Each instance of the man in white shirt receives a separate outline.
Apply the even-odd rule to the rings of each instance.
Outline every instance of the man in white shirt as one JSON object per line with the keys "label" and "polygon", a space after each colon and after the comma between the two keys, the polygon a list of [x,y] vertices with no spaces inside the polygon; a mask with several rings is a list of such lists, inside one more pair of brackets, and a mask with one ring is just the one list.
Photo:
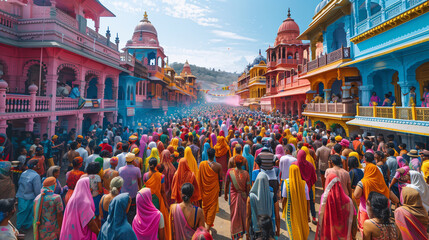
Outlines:
{"label": "man in white shirt", "polygon": [[[118,164],[116,168],[117,169],[126,165],[126,154],[128,153],[127,151],[123,151],[121,154],[117,155],[118,159]],[[128,143],[125,143],[122,145],[122,149],[128,149],[129,145]]]}
{"label": "man in white shirt", "polygon": [[[83,142],[77,150],[76,148],[76,152],[78,152],[80,156],[81,158],[82,156],[83,162],[86,162],[88,158],[88,151],[84,148],[86,148],[86,144],[84,143]],[[83,168],[84,167],[80,168],[83,169]],[[87,143],[86,140],[85,142]]]}
{"label": "man in white shirt", "polygon": [[281,173],[281,179],[282,181],[289,178],[289,169],[292,164],[298,160],[290,154],[293,152],[293,149],[291,145],[289,144],[288,143],[285,147],[285,151],[286,155],[281,157],[280,160],[279,165],[279,169]]}
{"label": "man in white shirt", "polygon": [[95,159],[99,157],[100,157],[101,147],[99,146],[95,146],[94,149],[94,153],[87,158],[85,162],[85,159],[84,161],[85,171],[89,163],[94,162]]}

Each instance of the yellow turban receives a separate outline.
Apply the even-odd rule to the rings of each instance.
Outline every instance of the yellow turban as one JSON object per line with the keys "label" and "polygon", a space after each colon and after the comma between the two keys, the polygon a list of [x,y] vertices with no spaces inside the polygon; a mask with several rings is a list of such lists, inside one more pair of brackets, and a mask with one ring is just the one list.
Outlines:
{"label": "yellow turban", "polygon": [[335,139],[335,141],[340,142],[342,139],[342,137],[340,136],[336,136]]}

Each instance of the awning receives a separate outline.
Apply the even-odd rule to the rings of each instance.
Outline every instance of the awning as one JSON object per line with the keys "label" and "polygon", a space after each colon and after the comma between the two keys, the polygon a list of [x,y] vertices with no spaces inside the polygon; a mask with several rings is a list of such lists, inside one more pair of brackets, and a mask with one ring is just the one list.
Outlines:
{"label": "awning", "polygon": [[429,122],[425,121],[416,121],[410,120],[392,119],[380,118],[366,117],[362,117],[356,116],[356,118],[352,120],[347,122],[347,124],[356,126],[372,128],[380,129],[389,131],[420,135],[429,136]]}
{"label": "awning", "polygon": [[149,79],[155,81],[163,81],[159,78],[154,76],[150,76]]}
{"label": "awning", "polygon": [[279,93],[273,96],[270,97],[272,98],[283,97],[295,95],[305,94],[310,90],[310,86],[305,86],[307,87],[303,87],[291,89],[287,89],[286,91],[282,92]]}

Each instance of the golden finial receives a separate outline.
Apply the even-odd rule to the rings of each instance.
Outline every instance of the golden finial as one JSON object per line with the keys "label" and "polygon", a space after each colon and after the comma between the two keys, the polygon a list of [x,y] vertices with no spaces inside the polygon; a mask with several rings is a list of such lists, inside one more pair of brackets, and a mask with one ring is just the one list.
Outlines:
{"label": "golden finial", "polygon": [[146,11],[145,10],[144,16],[144,20],[148,21],[148,15]]}

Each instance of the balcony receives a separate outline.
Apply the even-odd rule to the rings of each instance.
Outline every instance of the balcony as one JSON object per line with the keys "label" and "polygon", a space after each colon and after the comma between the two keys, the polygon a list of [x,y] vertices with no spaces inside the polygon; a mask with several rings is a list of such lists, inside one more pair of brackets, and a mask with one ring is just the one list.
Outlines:
{"label": "balcony", "polygon": [[104,108],[116,108],[116,100],[110,99],[106,99],[102,100],[104,101]]}
{"label": "balcony", "polygon": [[277,61],[277,65],[284,64],[289,64],[294,65],[298,64],[298,61],[295,59],[278,59]]}
{"label": "balcony", "polygon": [[266,82],[266,78],[261,76],[259,76],[251,78],[249,83],[248,85],[250,86],[254,84],[265,84]]}
{"label": "balcony", "polygon": [[245,84],[241,84],[243,85],[238,86],[237,91],[240,91],[245,89],[248,88],[248,84],[246,82]]}
{"label": "balcony", "polygon": [[133,66],[135,65],[135,58],[130,54],[124,53],[120,53],[120,58],[121,64],[126,65],[124,64],[128,65]]}
{"label": "balcony", "polygon": [[304,72],[308,72],[312,71],[329,64],[340,60],[350,59],[351,58],[350,53],[350,48],[346,48],[342,47],[342,48],[336,50],[330,53],[322,55],[322,56],[304,65],[303,73]]}
{"label": "balcony", "polygon": [[74,110],[78,109],[78,99],[64,98],[57,98],[56,101],[55,106],[56,110]]}
{"label": "balcony", "polygon": [[306,113],[310,112],[315,113],[338,114],[354,116],[356,112],[356,110],[355,103],[351,102],[349,103],[309,103],[305,109]]}
{"label": "balcony", "polygon": [[371,107],[357,105],[356,109],[357,111],[357,116],[364,117],[380,118],[397,119],[404,120],[425,121],[429,121],[429,108],[413,107],[398,107],[394,106],[390,107],[370,106]]}

